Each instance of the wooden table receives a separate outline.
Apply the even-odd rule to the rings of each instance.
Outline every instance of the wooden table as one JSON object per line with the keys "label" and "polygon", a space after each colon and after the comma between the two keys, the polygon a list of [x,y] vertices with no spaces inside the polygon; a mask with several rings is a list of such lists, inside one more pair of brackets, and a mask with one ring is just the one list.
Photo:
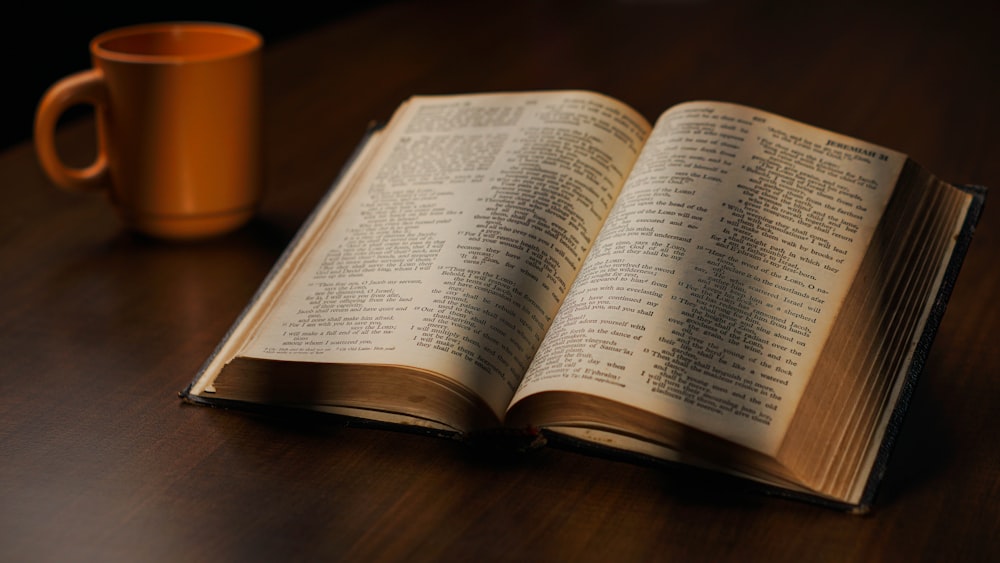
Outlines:
{"label": "wooden table", "polygon": [[[624,1],[574,3],[507,1],[488,8],[477,2],[394,2],[268,46],[266,53],[266,201],[257,221],[239,233],[197,244],[164,244],[123,233],[105,201],[61,192],[43,177],[28,142],[0,155],[0,472],[0,560],[6,561],[551,560],[973,561],[1000,557],[1000,423],[1000,311],[995,303],[1000,290],[1000,213],[989,201],[872,514],[861,517],[745,491],[732,483],[691,471],[637,466],[550,449],[519,460],[491,459],[449,441],[388,431],[258,417],[182,404],[177,397],[233,321],[290,238],[336,175],[370,120],[383,119],[409,94],[584,87],[619,97],[651,117],[677,102],[705,97],[746,103],[904,151],[949,181],[1000,186],[1000,49],[994,8],[945,3],[906,11],[868,3],[814,7],[809,4]],[[60,144],[67,157],[83,161],[92,153],[92,124],[86,119],[61,129]]]}

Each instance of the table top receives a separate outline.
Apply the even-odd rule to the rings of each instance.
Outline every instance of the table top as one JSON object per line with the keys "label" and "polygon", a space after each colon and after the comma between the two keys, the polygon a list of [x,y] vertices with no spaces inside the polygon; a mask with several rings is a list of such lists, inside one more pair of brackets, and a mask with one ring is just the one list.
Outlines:
{"label": "table top", "polygon": [[[105,200],[60,191],[44,177],[27,141],[0,153],[0,366],[0,560],[246,561],[288,559],[405,560],[927,560],[982,560],[1000,556],[1000,448],[995,447],[1000,383],[1000,315],[994,300],[1000,289],[1000,212],[988,203],[909,411],[873,512],[862,517],[747,491],[728,481],[680,468],[653,468],[548,448],[518,460],[495,458],[448,440],[305,420],[273,419],[181,403],[177,395],[207,358],[350,154],[369,121],[384,119],[410,94],[583,87],[621,98],[651,118],[682,100],[715,99],[744,103],[900,150],[949,181],[1000,187],[1000,48],[994,7],[948,3],[905,9],[906,5],[621,1],[574,3],[508,1],[491,7],[473,2],[388,2],[268,45],[265,51],[265,202],[255,222],[235,234],[195,244],[153,242],[123,231]],[[66,158],[84,162],[93,151],[93,124],[86,118],[61,127],[58,140]]]}

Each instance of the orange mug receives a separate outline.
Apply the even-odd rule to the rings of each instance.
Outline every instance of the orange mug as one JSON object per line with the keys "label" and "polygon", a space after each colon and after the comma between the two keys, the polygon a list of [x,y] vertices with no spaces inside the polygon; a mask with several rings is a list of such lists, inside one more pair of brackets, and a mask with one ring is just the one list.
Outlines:
{"label": "orange mug", "polygon": [[[90,44],[93,68],[65,77],[51,86],[40,102],[35,115],[35,148],[43,169],[55,184],[69,191],[106,193],[127,227],[158,238],[189,239],[222,234],[242,226],[254,215],[262,193],[261,84],[260,58],[263,41],[257,32],[230,24],[184,22],[145,24],[109,31],[94,38]],[[80,169],[67,166],[58,155],[55,140],[56,123],[64,111],[77,104],[94,105],[97,130],[97,155],[93,163]]]}

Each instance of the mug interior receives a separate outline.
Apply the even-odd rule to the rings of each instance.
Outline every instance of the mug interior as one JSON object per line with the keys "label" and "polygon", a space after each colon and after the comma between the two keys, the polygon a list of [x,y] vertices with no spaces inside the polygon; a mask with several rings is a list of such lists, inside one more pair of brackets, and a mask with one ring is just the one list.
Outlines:
{"label": "mug interior", "polygon": [[223,24],[192,23],[168,23],[143,25],[110,31],[95,38],[92,44],[93,53],[101,58],[142,62],[171,62],[223,58],[238,55],[258,48],[262,41],[258,33],[238,26]]}

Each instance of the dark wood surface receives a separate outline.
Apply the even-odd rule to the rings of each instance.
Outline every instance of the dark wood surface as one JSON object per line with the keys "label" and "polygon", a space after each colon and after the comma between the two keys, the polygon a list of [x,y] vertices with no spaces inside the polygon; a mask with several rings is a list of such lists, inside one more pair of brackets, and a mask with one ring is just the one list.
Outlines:
{"label": "dark wood surface", "polygon": [[[674,103],[703,97],[746,103],[904,151],[949,181],[1000,187],[1000,45],[997,12],[987,4],[929,3],[857,4],[620,1],[616,2],[428,2],[392,2],[266,47],[266,198],[258,220],[238,233],[202,243],[169,245],[124,233],[102,199],[62,193],[43,177],[28,142],[0,155],[0,561],[557,560],[976,561],[1000,558],[1000,424],[1000,315],[995,300],[1000,291],[1000,214],[990,200],[916,393],[873,513],[860,517],[750,492],[730,482],[687,470],[644,467],[548,449],[521,459],[500,459],[436,438],[297,420],[273,420],[180,403],[177,393],[190,381],[343,164],[370,120],[384,119],[410,94],[551,88],[589,88],[619,97],[652,118]],[[87,160],[94,130],[86,118],[60,131],[61,148],[71,159]]]}

